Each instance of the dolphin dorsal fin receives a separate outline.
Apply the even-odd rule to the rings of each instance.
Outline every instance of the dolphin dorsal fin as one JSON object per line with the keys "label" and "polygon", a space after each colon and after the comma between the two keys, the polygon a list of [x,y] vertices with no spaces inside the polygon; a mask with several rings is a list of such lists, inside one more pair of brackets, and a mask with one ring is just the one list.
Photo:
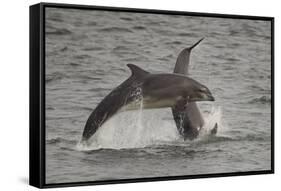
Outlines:
{"label": "dolphin dorsal fin", "polygon": [[150,73],[137,66],[133,64],[127,64],[127,65],[130,69],[132,73],[132,76],[139,77],[141,77]]}

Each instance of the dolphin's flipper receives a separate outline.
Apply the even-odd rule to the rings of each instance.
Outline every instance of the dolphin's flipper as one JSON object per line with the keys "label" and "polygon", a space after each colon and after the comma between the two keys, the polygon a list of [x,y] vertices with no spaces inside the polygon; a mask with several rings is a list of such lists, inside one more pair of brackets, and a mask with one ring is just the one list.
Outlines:
{"label": "dolphin's flipper", "polygon": [[[185,139],[189,139],[191,140],[197,137],[199,133],[200,128],[204,125],[204,121],[200,111],[196,103],[192,102],[188,104],[187,105],[184,111],[179,110],[176,108],[172,108],[172,111],[175,122],[178,130],[181,135]],[[204,38],[202,38],[193,45],[191,47],[183,49],[178,56],[174,70],[174,73],[185,74],[183,75],[188,75],[188,66],[189,68],[191,50],[200,43],[203,39]]]}
{"label": "dolphin's flipper", "polygon": [[130,64],[126,65],[129,67],[132,73],[132,75],[120,85],[117,87],[112,91],[102,100],[91,114],[88,119],[84,128],[84,130],[82,136],[82,142],[86,141],[96,132],[99,127],[103,125],[103,123],[113,116],[116,113],[125,105],[135,100],[136,98],[135,94],[134,94],[139,85],[139,81],[148,74],[150,73],[148,72],[143,70],[137,66]]}
{"label": "dolphin's flipper", "polygon": [[213,128],[210,133],[212,134],[210,135],[216,135],[218,130],[218,125],[217,122]]}

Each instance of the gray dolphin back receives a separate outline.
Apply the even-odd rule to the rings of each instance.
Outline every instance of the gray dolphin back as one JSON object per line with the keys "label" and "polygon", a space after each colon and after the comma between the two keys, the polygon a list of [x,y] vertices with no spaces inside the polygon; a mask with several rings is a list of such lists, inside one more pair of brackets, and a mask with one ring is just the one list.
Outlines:
{"label": "gray dolphin back", "polygon": [[[185,110],[179,110],[175,108],[172,108],[172,111],[175,122],[178,130],[180,134],[184,139],[188,139],[192,140],[196,138],[198,136],[200,128],[204,125],[204,121],[201,113],[196,103],[195,102],[191,102],[186,106]],[[191,50],[200,43],[203,39],[203,38],[196,42],[195,44],[188,48],[183,49],[178,56],[174,70],[174,73],[185,74],[183,75],[188,75],[188,66],[189,68]]]}

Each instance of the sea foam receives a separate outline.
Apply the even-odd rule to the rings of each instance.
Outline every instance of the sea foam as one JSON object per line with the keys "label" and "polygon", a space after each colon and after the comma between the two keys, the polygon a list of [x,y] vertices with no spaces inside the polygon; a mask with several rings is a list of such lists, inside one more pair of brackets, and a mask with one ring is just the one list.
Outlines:
{"label": "sea foam", "polygon": [[[115,115],[101,126],[87,144],[78,143],[76,147],[79,150],[88,151],[86,150],[109,149],[120,149],[141,148],[153,145],[164,144],[168,145],[180,141],[184,141],[179,134],[175,125],[170,108],[164,109],[157,109],[143,110],[142,105],[142,99],[139,110],[125,112],[121,112]],[[217,122],[218,126],[218,133],[224,129],[222,123],[222,113],[220,107],[212,106],[211,111],[203,113],[205,123],[201,130],[197,141],[204,139],[208,136],[210,136],[210,132]],[[165,116],[171,116],[166,118]]]}

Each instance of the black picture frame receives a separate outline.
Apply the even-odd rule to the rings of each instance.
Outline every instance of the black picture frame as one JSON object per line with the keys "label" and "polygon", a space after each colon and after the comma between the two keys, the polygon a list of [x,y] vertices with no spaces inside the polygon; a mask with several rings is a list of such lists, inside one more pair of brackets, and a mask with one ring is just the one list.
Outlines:
{"label": "black picture frame", "polygon": [[[60,4],[51,3],[41,3],[30,6],[30,101],[30,136],[29,175],[29,181],[30,185],[40,188],[47,188],[73,186],[97,185],[104,184],[127,183],[155,181],[162,181],[184,179],[206,178],[215,177],[238,176],[248,175],[269,174],[274,173],[274,18],[272,17],[251,16],[245,15],[232,15],[224,14],[202,13],[176,11],[141,9],[114,7],[91,6],[87,5]],[[207,174],[191,175],[164,177],[143,178],[133,179],[110,180],[63,183],[46,184],[45,179],[45,173],[46,169],[45,162],[45,137],[45,57],[45,9],[49,7],[68,9],[93,10],[116,11],[136,13],[143,13],[160,14],[173,15],[194,16],[207,17],[224,18],[241,19],[258,20],[269,21],[271,24],[271,169],[262,171],[235,172],[231,173]]]}

